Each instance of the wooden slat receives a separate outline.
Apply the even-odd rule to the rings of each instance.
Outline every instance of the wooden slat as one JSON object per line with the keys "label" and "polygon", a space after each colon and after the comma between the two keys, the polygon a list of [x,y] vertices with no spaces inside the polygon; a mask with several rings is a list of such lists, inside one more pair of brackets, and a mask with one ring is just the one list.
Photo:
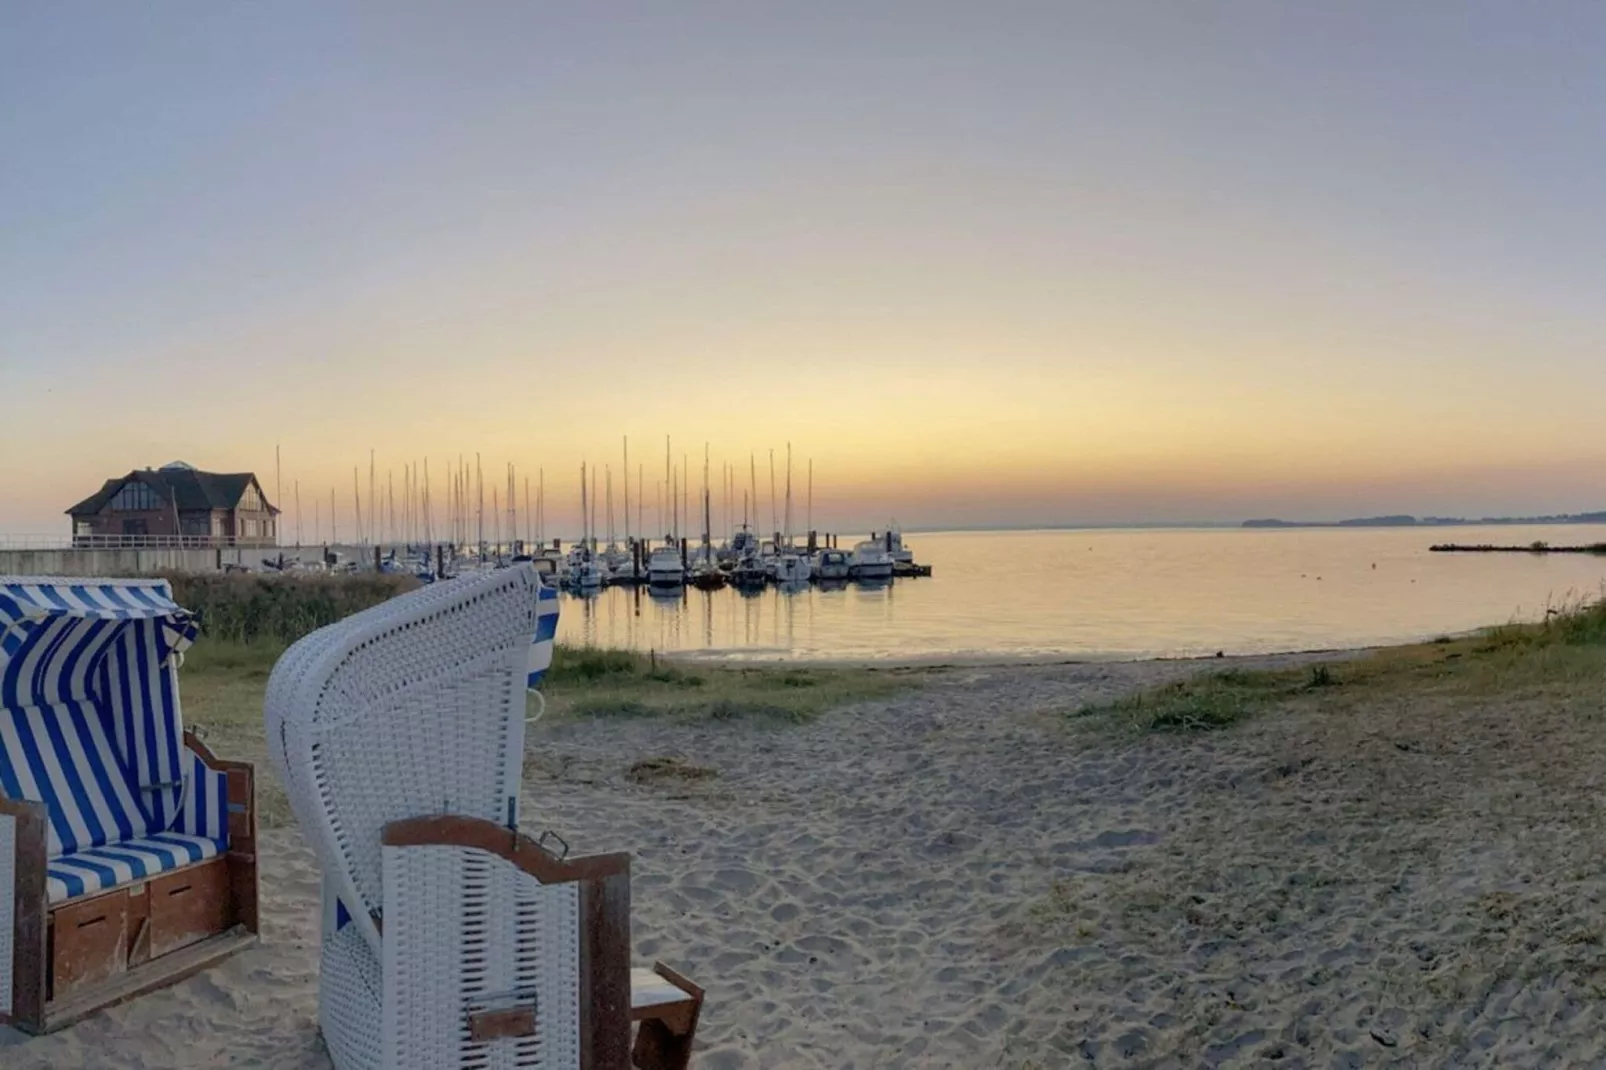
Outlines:
{"label": "wooden slat", "polygon": [[632,1064],[639,1070],[686,1070],[689,1066],[696,1028],[704,998],[703,989],[662,963],[654,963],[653,972],[686,995],[686,1000],[650,1005],[643,1008],[637,1016],[640,1020],[632,1055]]}
{"label": "wooden slat", "polygon": [[227,787],[229,848],[228,853],[229,883],[233,921],[254,933],[259,932],[259,883],[257,849],[258,825],[254,787],[254,767],[249,763],[220,760],[193,732],[185,731],[184,742],[208,768],[227,773]]}
{"label": "wooden slat", "polygon": [[228,858],[216,857],[154,877],[147,882],[150,924],[149,948],[152,960],[211,936],[227,931],[234,923]]}
{"label": "wooden slat", "polygon": [[87,987],[64,1002],[53,1002],[45,1009],[43,1029],[30,1031],[52,1032],[72,1024],[99,1010],[119,1004],[144,994],[167,986],[217,964],[228,957],[255,944],[258,937],[239,926],[232,930],[129,970],[106,984]]}
{"label": "wooden slat", "polygon": [[0,812],[17,819],[15,830],[15,860],[12,998],[12,1012],[9,1016],[0,1014],[0,1020],[35,1033],[43,1028],[46,999],[47,967],[47,908],[46,887],[47,809],[40,803],[0,798]]}
{"label": "wooden slat", "polygon": [[629,872],[629,855],[625,852],[564,859],[547,850],[531,838],[488,820],[458,815],[438,815],[399,820],[385,826],[382,841],[385,846],[412,846],[445,845],[475,848],[500,856],[546,885],[606,877]]}
{"label": "wooden slat", "polygon": [[128,888],[128,905],[127,922],[128,940],[127,963],[130,968],[147,962],[150,957],[150,898],[147,887],[142,884]]}
{"label": "wooden slat", "polygon": [[538,1031],[535,1005],[526,1006],[490,1011],[484,1011],[468,1015],[469,1036],[472,1041],[481,1043],[502,1039],[532,1036]]}
{"label": "wooden slat", "polygon": [[51,961],[49,995],[52,1001],[63,999],[88,986],[103,983],[125,972],[127,965],[128,927],[128,889],[120,889],[110,894],[64,904],[53,911],[51,921]]}
{"label": "wooden slat", "polygon": [[630,900],[628,869],[622,873],[583,881],[580,891],[580,1024],[581,1066],[601,1068],[626,1068],[630,1066]]}

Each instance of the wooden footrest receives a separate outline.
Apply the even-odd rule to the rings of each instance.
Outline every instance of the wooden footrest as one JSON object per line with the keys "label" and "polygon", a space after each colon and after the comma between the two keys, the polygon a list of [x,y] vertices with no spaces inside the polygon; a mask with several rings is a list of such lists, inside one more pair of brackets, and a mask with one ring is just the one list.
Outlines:
{"label": "wooden footrest", "polygon": [[696,1027],[704,997],[703,990],[682,975],[661,963],[656,963],[652,969],[638,968],[631,969],[631,1019],[639,1024],[632,1054],[632,1064],[640,1070],[685,1070],[689,1065]]}

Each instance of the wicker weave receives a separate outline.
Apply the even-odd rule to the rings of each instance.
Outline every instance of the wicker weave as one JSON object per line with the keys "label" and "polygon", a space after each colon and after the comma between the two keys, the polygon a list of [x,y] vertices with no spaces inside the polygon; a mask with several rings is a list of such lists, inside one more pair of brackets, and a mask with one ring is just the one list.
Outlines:
{"label": "wicker weave", "polygon": [[[356,927],[348,926],[336,932],[326,932],[323,937],[320,961],[319,1022],[332,1060],[339,1070],[393,1070],[384,1060],[381,963]],[[396,1067],[410,1064],[392,1064]]]}
{"label": "wicker weave", "polygon": [[[437,845],[384,848],[387,934],[383,956],[385,1065],[454,1070],[538,1067],[571,1070],[579,1066],[579,916],[577,883],[544,886],[499,856],[471,848]],[[467,1033],[468,1015],[533,1002],[536,1009],[536,1035],[475,1044]]]}
{"label": "wicker weave", "polygon": [[[436,846],[380,847],[384,826],[424,814],[454,814],[513,824],[520,778],[529,651],[536,628],[539,577],[526,565],[432,585],[313,633],[296,644],[281,659],[270,678],[265,715],[268,737],[291,802],[324,868],[325,894],[319,1021],[338,1070],[488,1070],[579,1067],[579,916],[575,884],[544,886],[498,856],[471,848]],[[467,1015],[534,998],[539,1011],[538,1035],[479,1043],[467,1037]]]}
{"label": "wicker weave", "polygon": [[432,584],[313,633],[295,644],[278,662],[269,681],[265,712],[267,736],[296,814],[353,920],[378,956],[382,943],[373,918],[383,907],[380,837],[386,823],[419,815],[453,813],[506,823],[515,816],[522,756],[528,651],[536,625],[539,578],[529,565]]}
{"label": "wicker weave", "polygon": [[10,1015],[12,1011],[12,974],[14,966],[15,893],[14,884],[16,873],[16,819],[8,815],[0,815],[0,1014]]}

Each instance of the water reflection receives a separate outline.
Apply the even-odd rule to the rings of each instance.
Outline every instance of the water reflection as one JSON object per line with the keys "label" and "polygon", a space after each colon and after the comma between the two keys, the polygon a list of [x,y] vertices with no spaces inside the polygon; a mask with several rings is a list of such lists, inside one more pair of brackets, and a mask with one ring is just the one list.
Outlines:
{"label": "water reflection", "polygon": [[[911,540],[919,559],[935,566],[934,576],[870,584],[838,581],[793,589],[724,590],[611,588],[581,598],[565,594],[558,638],[568,643],[693,652],[719,657],[774,656],[845,659],[1003,654],[1121,657],[1234,653],[1360,645],[1424,638],[1518,617],[1531,617],[1573,594],[1598,594],[1606,573],[1606,561],[1581,555],[1437,555],[1426,552],[1436,533],[1405,529],[1355,530],[1231,530],[978,533],[921,536]],[[1455,541],[1522,544],[1606,541],[1598,528],[1457,528]]]}

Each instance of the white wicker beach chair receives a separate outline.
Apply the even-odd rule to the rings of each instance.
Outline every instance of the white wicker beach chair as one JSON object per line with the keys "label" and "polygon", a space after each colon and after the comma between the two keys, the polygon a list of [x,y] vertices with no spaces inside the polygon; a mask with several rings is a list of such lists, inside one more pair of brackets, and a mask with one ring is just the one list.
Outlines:
{"label": "white wicker beach chair", "polygon": [[632,972],[629,963],[629,857],[623,853],[568,859],[516,831],[526,707],[525,688],[549,656],[557,592],[544,588],[533,568],[525,565],[433,584],[307,636],[285,653],[270,678],[265,714],[267,735],[297,815],[323,866],[325,893],[319,1022],[339,1070],[495,1068],[685,1067],[703,992],[667,968]]}
{"label": "white wicker beach chair", "polygon": [[196,634],[192,617],[174,603],[167,583],[157,580],[0,578],[0,1021],[34,1033],[55,1030],[101,1008],[170,983],[254,943],[258,924],[252,768],[244,763],[220,762],[182,727],[176,664]]}

